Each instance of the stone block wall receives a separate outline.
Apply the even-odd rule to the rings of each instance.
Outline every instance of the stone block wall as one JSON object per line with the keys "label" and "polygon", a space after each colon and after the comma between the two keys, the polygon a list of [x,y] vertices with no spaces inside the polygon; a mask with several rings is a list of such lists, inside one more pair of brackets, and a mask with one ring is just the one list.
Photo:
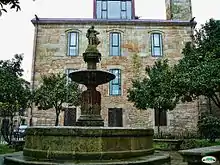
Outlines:
{"label": "stone block wall", "polygon": [[166,17],[169,21],[170,19],[173,20],[190,20],[192,17],[192,7],[191,0],[165,0],[166,10]]}
{"label": "stone block wall", "polygon": [[[127,89],[131,87],[131,81],[137,68],[133,68],[134,62],[132,57],[135,53],[139,56],[140,68],[140,75],[146,75],[144,73],[146,65],[153,65],[158,58],[151,56],[150,34],[153,32],[160,32],[163,36],[163,58],[168,58],[171,65],[177,63],[181,56],[182,49],[183,49],[186,42],[190,41],[191,29],[189,25],[184,25],[186,26],[175,24],[176,25],[159,23],[155,24],[137,24],[131,23],[121,24],[111,24],[107,22],[105,24],[97,22],[92,23],[95,25],[96,30],[100,32],[99,38],[101,43],[98,47],[102,55],[102,61],[98,65],[98,69],[108,70],[112,68],[116,68],[121,69],[122,83],[121,81],[122,96],[109,96],[109,84],[105,84],[98,87],[98,89],[102,95],[102,116],[105,121],[105,126],[108,126],[108,108],[123,108],[123,126],[130,127],[151,127],[155,128],[154,123],[154,114],[153,110],[149,109],[145,111],[137,110],[132,103],[127,101]],[[44,24],[39,24],[39,32],[37,37],[36,54],[35,69],[34,75],[35,87],[40,84],[40,76],[51,73],[65,72],[65,70],[69,68],[78,69],[86,68],[86,65],[83,60],[82,55],[87,46],[86,30],[92,25],[86,23],[82,24],[76,23],[66,23],[52,24],[46,23]],[[178,105],[176,109],[171,112],[168,112],[168,126],[163,130],[168,131],[180,132],[184,130],[195,130],[196,128],[198,109],[197,102],[194,103]],[[67,32],[71,30],[79,32],[79,56],[67,56]],[[122,41],[121,42],[122,56],[109,56],[109,33],[115,31],[120,32]],[[52,124],[56,114],[52,110],[46,111],[38,111],[36,108],[33,112],[34,120],[35,124],[39,125],[46,124]],[[61,113],[61,121],[63,121],[63,113]]]}

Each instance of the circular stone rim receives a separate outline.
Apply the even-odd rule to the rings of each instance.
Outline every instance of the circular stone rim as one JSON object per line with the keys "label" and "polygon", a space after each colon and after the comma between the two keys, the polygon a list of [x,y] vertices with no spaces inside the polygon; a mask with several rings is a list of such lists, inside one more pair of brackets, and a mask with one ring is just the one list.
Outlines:
{"label": "circular stone rim", "polygon": [[28,127],[26,130],[26,135],[41,135],[66,136],[81,136],[88,137],[92,136],[93,137],[112,137],[116,136],[127,137],[131,136],[135,137],[152,136],[153,136],[154,132],[154,130],[150,128],[140,128],[112,127],[83,127],[65,126],[31,126],[33,127]]}

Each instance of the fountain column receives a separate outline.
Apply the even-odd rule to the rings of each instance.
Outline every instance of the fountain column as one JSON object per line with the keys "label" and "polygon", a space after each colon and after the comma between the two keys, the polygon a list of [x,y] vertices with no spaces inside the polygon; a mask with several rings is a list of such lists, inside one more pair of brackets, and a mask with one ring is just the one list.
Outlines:
{"label": "fountain column", "polygon": [[104,126],[104,121],[101,116],[101,94],[100,92],[96,90],[96,88],[99,84],[98,83],[97,78],[99,78],[96,72],[94,72],[97,68],[97,63],[100,62],[101,58],[101,54],[99,52],[96,46],[100,43],[96,35],[99,34],[96,30],[95,31],[93,26],[88,30],[87,35],[86,35],[89,41],[89,43],[86,50],[83,54],[83,58],[84,60],[87,64],[87,70],[91,72],[90,73],[87,78],[87,82],[84,82],[84,84],[87,88],[87,90],[82,93],[81,110],[81,115],[77,121],[76,124],[78,126]]}

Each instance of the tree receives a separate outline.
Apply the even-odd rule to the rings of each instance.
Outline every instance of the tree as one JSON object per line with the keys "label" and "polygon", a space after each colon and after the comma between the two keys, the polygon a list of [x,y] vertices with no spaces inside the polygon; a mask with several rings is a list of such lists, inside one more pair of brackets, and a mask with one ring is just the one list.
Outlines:
{"label": "tree", "polygon": [[[172,68],[168,65],[168,60],[158,60],[153,67],[147,67],[146,70],[148,77],[143,79],[144,80],[137,79],[133,81],[132,87],[128,91],[128,100],[134,102],[134,105],[139,109],[147,110],[145,109],[150,108],[151,108],[159,112],[159,118],[160,120],[160,115],[162,111],[173,110],[175,107],[178,101],[179,100],[174,91],[175,89],[172,85],[171,81],[173,78]],[[160,131],[160,121],[159,119],[158,128],[158,134]]]}
{"label": "tree", "polygon": [[78,106],[79,104],[81,92],[79,88],[78,84],[75,83],[70,81],[68,83],[67,76],[64,74],[52,74],[48,76],[42,76],[42,85],[38,87],[34,93],[34,101],[40,110],[41,109],[45,110],[53,108],[56,112],[56,117],[55,126],[58,126],[60,113],[63,108],[63,104],[65,103],[69,103],[75,106]]}
{"label": "tree", "polygon": [[3,122],[1,131],[2,133],[4,138],[8,144],[11,144],[12,140],[13,126],[13,119],[16,114],[22,109],[26,109],[29,106],[31,94],[29,87],[27,83],[24,79],[21,78],[23,70],[21,68],[21,63],[23,59],[23,55],[15,55],[15,57],[11,60],[0,61],[0,113],[3,118]]}
{"label": "tree", "polygon": [[16,9],[16,11],[17,11],[21,10],[20,5],[20,1],[18,0],[0,0],[0,8],[1,6],[0,11],[0,17],[2,15],[2,11],[7,12],[7,11],[4,7],[4,6],[9,5],[10,5],[11,10],[12,9]]}
{"label": "tree", "polygon": [[206,24],[201,27],[201,29],[195,31],[195,34],[193,38],[193,42],[187,43],[183,51],[184,56],[174,68],[175,76],[175,80],[174,78],[176,89],[176,93],[181,96],[183,101],[192,101],[200,96],[205,96],[211,99],[220,109],[220,99],[219,95],[220,89],[220,74],[219,70],[220,66],[220,21],[216,21],[211,18]]}

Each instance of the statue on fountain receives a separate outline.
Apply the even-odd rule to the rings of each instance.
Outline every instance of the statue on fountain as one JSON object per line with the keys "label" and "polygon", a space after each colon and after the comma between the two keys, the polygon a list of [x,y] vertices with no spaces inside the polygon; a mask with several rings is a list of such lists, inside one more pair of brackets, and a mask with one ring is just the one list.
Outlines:
{"label": "statue on fountain", "polygon": [[95,27],[93,26],[91,26],[87,31],[86,38],[87,36],[89,45],[92,45],[97,47],[100,43],[99,39],[98,39],[97,35],[101,34],[93,28]]}
{"label": "statue on fountain", "polygon": [[[101,42],[99,40],[97,36],[97,35],[101,34],[97,31],[96,31],[94,26],[92,25],[87,31],[86,36],[88,40],[88,45],[86,50],[84,54],[83,52],[83,57],[85,62],[90,62],[92,61],[91,60],[96,62],[96,63],[101,61],[101,55],[98,50],[97,47]],[[89,64],[91,67],[91,63]],[[94,64],[93,67],[90,68],[94,68]]]}

